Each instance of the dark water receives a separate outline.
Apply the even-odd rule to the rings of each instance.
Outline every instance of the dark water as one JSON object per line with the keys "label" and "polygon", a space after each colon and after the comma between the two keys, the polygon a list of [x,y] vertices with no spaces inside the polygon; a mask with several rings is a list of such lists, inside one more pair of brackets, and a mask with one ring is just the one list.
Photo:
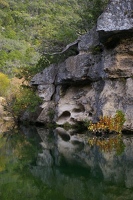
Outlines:
{"label": "dark water", "polygon": [[[79,165],[70,165],[65,162],[64,161],[59,154],[57,147],[53,141],[54,134],[51,133],[47,150],[42,149],[41,145],[42,139],[33,126],[29,129],[22,127],[20,131],[12,130],[0,135],[0,200],[71,200],[133,200],[133,149],[132,151],[133,144],[131,135],[126,141],[127,146],[124,150],[121,155],[111,154],[111,152],[107,154],[97,153],[96,149],[92,149],[91,159],[89,157],[89,151],[87,156],[83,150],[79,149],[81,154],[85,161],[89,166],[89,168],[84,168]],[[96,154],[93,159],[97,162],[91,160],[93,155]],[[41,129],[41,132],[45,133],[45,130]],[[106,157],[110,156],[110,162]],[[50,152],[51,157],[49,156],[48,152]],[[53,160],[50,160],[52,156]]]}

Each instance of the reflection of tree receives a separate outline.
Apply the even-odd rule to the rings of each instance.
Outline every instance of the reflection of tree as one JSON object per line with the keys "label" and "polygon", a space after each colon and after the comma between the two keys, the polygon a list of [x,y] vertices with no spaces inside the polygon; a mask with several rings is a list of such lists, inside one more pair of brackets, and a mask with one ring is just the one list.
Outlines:
{"label": "reflection of tree", "polygon": [[[35,139],[36,138],[32,139],[27,138],[24,134],[16,132],[15,134],[10,134],[8,131],[8,134],[1,135],[0,140],[0,173],[2,173],[2,176],[0,176],[0,190],[2,193],[0,192],[0,199],[4,200],[11,199],[18,200],[29,199],[33,199],[31,200],[37,199],[37,196],[40,195],[40,190],[38,186],[40,184],[41,187],[41,183],[38,184],[37,180],[30,172],[30,167],[32,162],[34,161],[38,151],[38,147],[36,146],[35,145]],[[45,189],[45,186],[43,186],[43,189]]]}
{"label": "reflection of tree", "polygon": [[5,170],[6,163],[8,162],[7,158],[2,154],[3,149],[4,151],[5,138],[2,138],[2,135],[0,135],[0,173]]}
{"label": "reflection of tree", "polygon": [[26,135],[22,132],[18,132],[16,129],[9,131],[0,136],[0,200],[22,200],[26,199],[31,200],[41,200],[56,199],[65,200],[64,196],[53,189],[52,190],[46,186],[46,184],[42,182],[40,178],[38,178],[32,174],[31,170],[36,161],[37,156],[39,151],[40,151],[39,139],[38,135],[36,135],[33,130],[32,128],[32,137],[30,138],[28,134]]}
{"label": "reflection of tree", "polygon": [[90,145],[90,146],[94,146],[95,145],[99,147],[101,151],[102,150],[106,152],[112,152],[110,151],[115,150],[118,155],[120,155],[124,150],[125,146],[123,142],[122,136],[123,135],[119,134],[112,137],[106,138],[101,137],[103,138],[94,137],[89,139],[88,141]]}
{"label": "reflection of tree", "polygon": [[[121,135],[123,125],[125,121],[125,117],[122,111],[118,110],[115,115],[114,117],[105,116],[100,118],[99,122],[98,122],[95,124],[90,123],[89,127],[88,128],[89,132],[91,132],[94,136],[94,137],[89,139],[88,143],[92,146],[96,145],[97,146],[102,150],[105,151],[110,151],[115,150],[117,154],[121,154],[124,150],[125,145],[124,144],[122,138],[122,133]],[[109,135],[113,133],[114,134],[116,135],[110,137]]]}

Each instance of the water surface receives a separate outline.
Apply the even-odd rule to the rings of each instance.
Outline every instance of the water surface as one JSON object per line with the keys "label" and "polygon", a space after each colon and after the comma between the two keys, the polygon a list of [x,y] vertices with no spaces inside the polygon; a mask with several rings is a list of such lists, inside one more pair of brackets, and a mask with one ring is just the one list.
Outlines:
{"label": "water surface", "polygon": [[[27,199],[36,200],[82,200],[133,200],[133,155],[132,149],[133,141],[131,136],[126,139],[125,145],[127,145],[121,155],[113,154],[111,152],[105,153],[101,152],[96,148],[91,148],[91,153],[89,149],[88,156],[87,155],[87,147],[82,148],[76,148],[76,153],[71,153],[72,156],[76,155],[85,160],[89,167],[81,167],[80,163],[78,158],[78,162],[69,163],[59,151],[58,139],[52,131],[47,138],[48,130],[41,128],[41,134],[45,135],[43,139],[43,146],[46,137],[48,149],[42,147],[42,138],[35,127],[28,128],[22,127],[19,131],[14,129],[3,134],[0,134],[0,200],[29,200]],[[110,156],[110,161],[105,159]],[[64,145],[68,145],[68,142],[65,142]],[[92,154],[93,156],[93,163],[92,160]],[[74,161],[77,159],[74,157]]]}

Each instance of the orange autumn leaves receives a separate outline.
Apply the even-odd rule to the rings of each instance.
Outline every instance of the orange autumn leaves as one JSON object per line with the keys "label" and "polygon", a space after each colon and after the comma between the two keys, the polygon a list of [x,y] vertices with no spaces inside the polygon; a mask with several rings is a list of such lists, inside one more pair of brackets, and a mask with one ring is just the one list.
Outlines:
{"label": "orange autumn leaves", "polygon": [[[123,151],[125,146],[122,139],[122,134],[121,134],[124,122],[125,122],[125,116],[122,111],[117,111],[114,117],[107,116],[101,117],[100,118],[99,122],[95,123],[97,124],[90,123],[89,127],[88,128],[89,132],[91,132],[94,136],[90,138],[89,138],[88,142],[91,147],[94,146],[98,146],[100,149],[101,150],[105,152],[109,152],[113,150],[115,150],[117,154],[121,154]],[[113,136],[110,137],[110,133],[111,135],[113,132]]]}

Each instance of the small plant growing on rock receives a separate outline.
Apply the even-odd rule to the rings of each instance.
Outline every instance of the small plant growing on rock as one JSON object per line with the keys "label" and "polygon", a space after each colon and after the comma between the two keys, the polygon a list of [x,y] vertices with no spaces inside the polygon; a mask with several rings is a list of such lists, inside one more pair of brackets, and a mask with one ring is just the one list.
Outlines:
{"label": "small plant growing on rock", "polygon": [[88,130],[97,135],[105,135],[107,133],[121,133],[123,125],[125,121],[125,117],[122,111],[118,110],[115,115],[114,117],[107,116],[101,117],[100,118],[99,122],[95,123],[97,124],[90,123],[90,124],[88,128]]}
{"label": "small plant growing on rock", "polygon": [[[113,148],[118,153],[116,154],[121,154],[123,151],[125,146],[124,145],[122,138],[122,133],[121,135],[123,125],[125,121],[125,116],[123,112],[119,110],[118,110],[115,115],[114,117],[105,116],[100,118],[99,122],[95,123],[97,124],[90,123],[90,124],[88,128],[89,132],[90,132],[95,135],[93,136],[95,137],[91,137],[88,141],[89,145],[92,146],[96,145],[97,146],[102,150],[107,152],[112,150]],[[108,137],[109,134],[111,134],[114,133],[113,137]]]}

